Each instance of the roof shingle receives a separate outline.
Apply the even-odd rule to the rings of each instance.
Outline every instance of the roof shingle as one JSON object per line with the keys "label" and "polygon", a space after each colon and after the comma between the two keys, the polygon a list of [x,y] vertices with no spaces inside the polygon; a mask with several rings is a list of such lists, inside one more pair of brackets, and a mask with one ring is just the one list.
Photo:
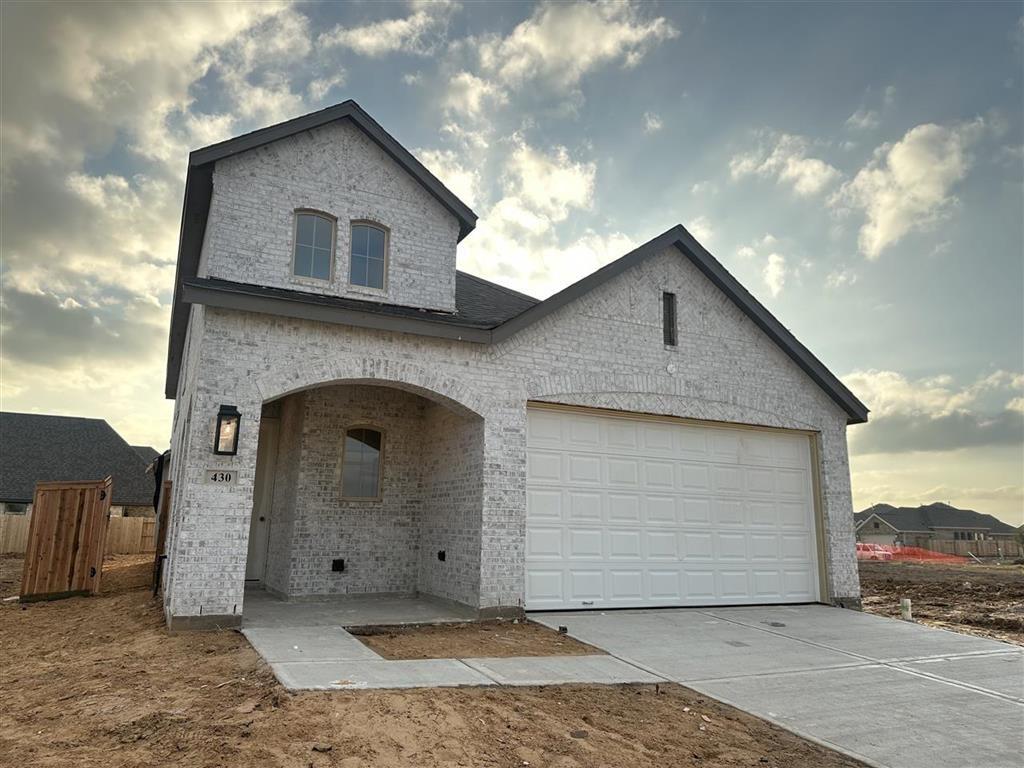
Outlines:
{"label": "roof shingle", "polygon": [[36,483],[63,481],[98,481],[109,475],[113,477],[112,503],[116,505],[151,506],[154,492],[154,479],[146,473],[147,462],[102,419],[4,412],[0,414],[0,502],[28,503],[32,501]]}

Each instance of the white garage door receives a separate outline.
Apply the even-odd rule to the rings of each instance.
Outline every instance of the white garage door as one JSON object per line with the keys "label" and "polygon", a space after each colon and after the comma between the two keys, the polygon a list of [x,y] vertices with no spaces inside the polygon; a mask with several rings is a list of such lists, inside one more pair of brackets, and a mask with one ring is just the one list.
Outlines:
{"label": "white garage door", "polygon": [[766,430],[712,427],[676,421],[621,417],[599,412],[531,407],[528,412],[526,607],[531,610],[814,602],[819,598],[809,439],[806,435]]}

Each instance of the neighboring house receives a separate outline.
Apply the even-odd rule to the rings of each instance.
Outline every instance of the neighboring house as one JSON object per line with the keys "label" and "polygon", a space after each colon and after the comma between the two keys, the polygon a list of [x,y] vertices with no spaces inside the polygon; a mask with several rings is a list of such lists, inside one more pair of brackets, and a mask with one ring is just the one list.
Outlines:
{"label": "neighboring house", "polygon": [[959,509],[944,503],[934,503],[917,507],[896,507],[886,504],[875,505],[855,515],[857,539],[862,542],[928,548],[936,541],[945,540],[969,541],[992,540],[1014,542],[1018,530],[990,515],[970,510]]}
{"label": "neighboring house", "polygon": [[147,466],[151,464],[160,454],[156,449],[149,446],[131,446],[134,451],[143,459]]}
{"label": "neighboring house", "polygon": [[422,594],[471,606],[482,616],[521,614],[523,610],[818,602],[851,605],[860,603],[845,429],[867,419],[867,409],[682,227],[678,225],[543,302],[456,270],[456,245],[474,230],[476,215],[352,101],[190,153],[168,356],[166,395],[176,400],[172,446],[173,501],[164,600],[171,628],[238,625],[247,581],[285,598],[362,594]]}
{"label": "neighboring house", "polygon": [[22,514],[30,512],[36,483],[42,482],[71,481],[98,481],[109,475],[113,477],[111,515],[135,516],[153,515],[154,480],[152,475],[147,473],[147,462],[102,419],[4,412],[0,412],[0,503],[7,514]]}

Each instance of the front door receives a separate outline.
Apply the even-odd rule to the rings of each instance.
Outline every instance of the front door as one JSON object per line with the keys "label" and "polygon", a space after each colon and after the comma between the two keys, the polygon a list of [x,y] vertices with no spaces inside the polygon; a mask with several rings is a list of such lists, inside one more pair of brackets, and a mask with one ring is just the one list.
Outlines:
{"label": "front door", "polygon": [[251,520],[245,579],[251,581],[262,581],[265,573],[270,530],[270,524],[276,467],[279,426],[278,418],[265,417],[261,419],[255,475],[253,509]]}

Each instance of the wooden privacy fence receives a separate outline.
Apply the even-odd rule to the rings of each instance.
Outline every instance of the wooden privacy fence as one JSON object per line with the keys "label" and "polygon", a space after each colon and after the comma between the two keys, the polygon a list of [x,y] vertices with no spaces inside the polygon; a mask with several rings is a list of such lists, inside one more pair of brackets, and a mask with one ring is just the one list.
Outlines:
{"label": "wooden privacy fence", "polygon": [[1024,550],[1015,540],[1001,540],[991,539],[970,541],[966,540],[939,540],[933,539],[928,543],[927,548],[941,553],[962,556],[967,556],[971,554],[977,557],[992,557],[1011,558],[1024,556]]}
{"label": "wooden privacy fence", "polygon": [[[146,517],[110,517],[108,525],[105,555],[120,554],[135,554],[153,552],[155,548],[154,538],[156,526],[155,519]],[[22,554],[26,551],[31,520],[31,515],[10,515],[0,514],[0,554]]]}
{"label": "wooden privacy fence", "polygon": [[101,481],[88,483],[38,483],[35,490],[20,592],[20,601],[44,600],[75,595],[95,594],[99,590],[111,497],[112,478],[108,477]]}

